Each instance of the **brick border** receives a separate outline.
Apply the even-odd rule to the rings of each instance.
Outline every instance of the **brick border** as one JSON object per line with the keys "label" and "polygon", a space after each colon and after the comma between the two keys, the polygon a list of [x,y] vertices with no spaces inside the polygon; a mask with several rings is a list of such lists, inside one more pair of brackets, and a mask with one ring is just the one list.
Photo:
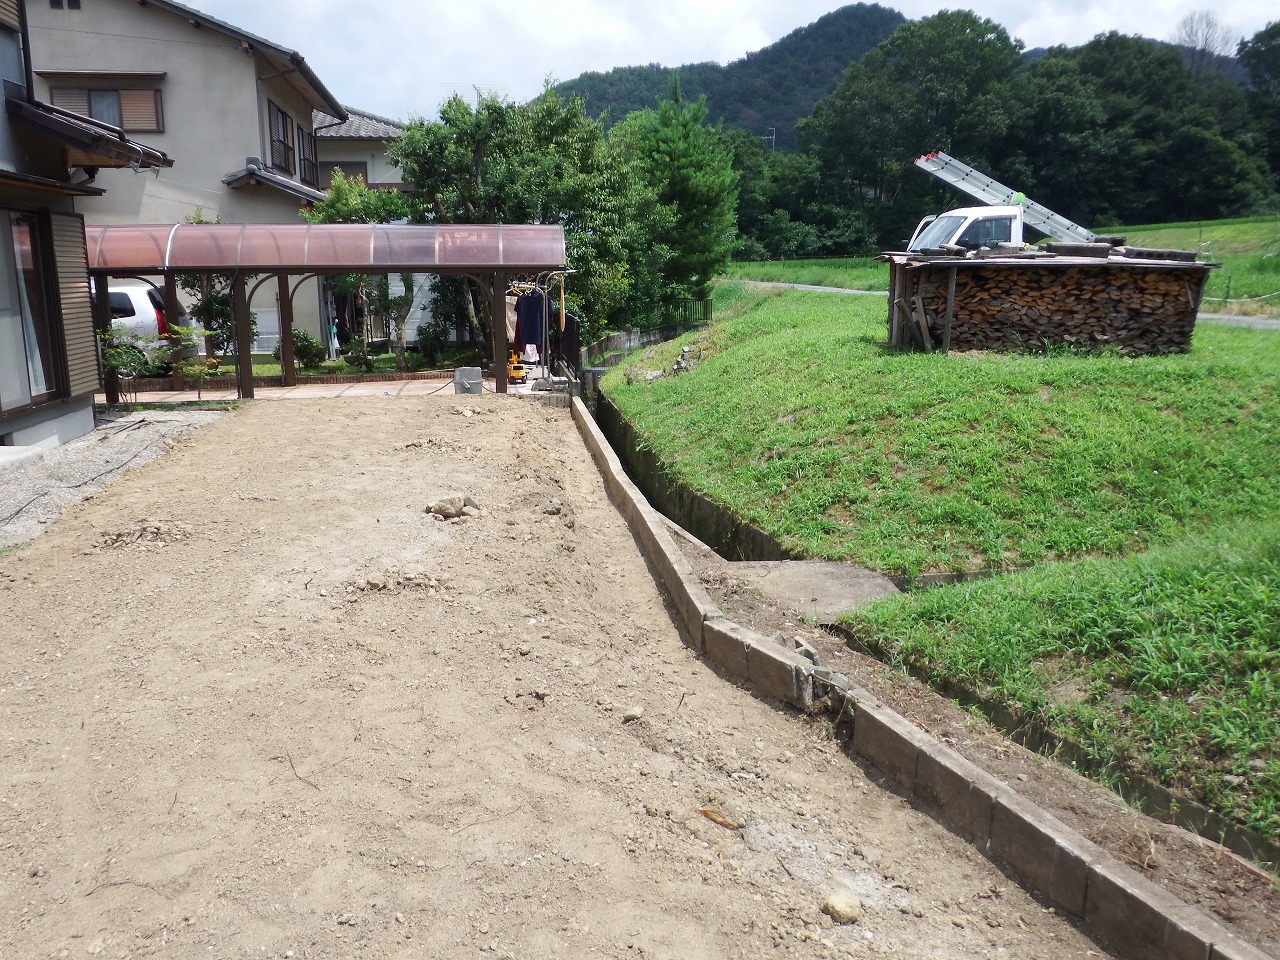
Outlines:
{"label": "brick border", "polygon": [[1080,921],[1122,955],[1133,960],[1275,960],[1233,934],[1219,922],[1152,883],[970,761],[921,730],[866,691],[790,649],[728,619],[707,593],[668,531],[667,524],[628,477],[582,400],[572,399],[572,417],[603,478],[609,496],[623,514],[679,612],[688,643],[703,657],[762,692],[801,710],[812,710],[824,698],[837,719],[837,736],[845,739],[850,750],[880,770],[910,797],[935,809],[941,819],[995,862],[1007,866],[1051,904]]}

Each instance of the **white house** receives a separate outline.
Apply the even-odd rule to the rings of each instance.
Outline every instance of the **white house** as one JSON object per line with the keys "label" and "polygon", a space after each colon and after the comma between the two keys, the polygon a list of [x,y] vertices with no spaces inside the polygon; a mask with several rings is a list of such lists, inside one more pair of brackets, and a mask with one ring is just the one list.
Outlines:
{"label": "white house", "polygon": [[[232,223],[297,223],[299,208],[323,198],[323,183],[313,119],[317,109],[344,123],[348,112],[318,79],[302,55],[172,0],[53,0],[31,4],[28,23],[37,94],[59,108],[118,126],[172,156],[173,168],[147,171],[101,169],[73,150],[65,158],[81,180],[109,188],[104,196],[77,198],[76,207],[90,224],[174,224],[195,216]],[[294,296],[297,327],[324,336],[319,285],[311,280]],[[253,300],[260,333],[256,349],[272,350],[279,330],[273,288]]]}

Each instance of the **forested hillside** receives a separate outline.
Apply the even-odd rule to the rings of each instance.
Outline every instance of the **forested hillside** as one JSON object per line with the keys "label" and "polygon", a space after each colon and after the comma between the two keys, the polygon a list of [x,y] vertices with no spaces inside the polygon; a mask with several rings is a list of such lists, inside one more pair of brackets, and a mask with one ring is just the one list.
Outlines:
{"label": "forested hillside", "polygon": [[764,138],[773,129],[778,149],[795,149],[795,123],[810,114],[817,100],[831,93],[848,66],[888,37],[905,19],[901,13],[876,4],[856,3],[831,12],[773,44],[725,66],[709,62],[670,68],[655,64],[617,68],[606,73],[590,72],[554,87],[561,96],[583,95],[589,115],[607,114],[612,124],[631,112],[654,107],[657,100],[670,94],[672,75],[678,75],[683,96],[693,99],[706,95],[709,121],[722,121],[725,128],[744,130]]}
{"label": "forested hillside", "polygon": [[1003,27],[970,11],[953,10],[902,24],[888,39],[848,66],[838,83],[799,124],[797,153],[773,153],[755,137],[731,130],[724,133],[739,172],[739,255],[745,258],[844,255],[899,245],[923,215],[972,202],[912,166],[916,156],[936,150],[948,152],[1081,224],[1154,223],[1274,214],[1280,204],[1280,20],[1237,44],[1239,84],[1220,68],[1230,61],[1201,58],[1200,70],[1189,69],[1188,51],[1159,41],[1114,33],[1101,34],[1079,47],[1052,47],[1033,59]]}

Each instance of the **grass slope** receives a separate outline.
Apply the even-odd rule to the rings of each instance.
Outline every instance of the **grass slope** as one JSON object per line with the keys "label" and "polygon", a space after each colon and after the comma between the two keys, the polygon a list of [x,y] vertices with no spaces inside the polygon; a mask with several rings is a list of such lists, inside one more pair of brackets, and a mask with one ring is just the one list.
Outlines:
{"label": "grass slope", "polygon": [[[755,291],[730,282],[717,289],[717,323],[710,330],[643,352],[605,378],[604,391],[678,477],[807,556],[849,561],[900,576],[942,569],[1034,568],[876,606],[850,623],[865,641],[944,680],[961,680],[1044,722],[1101,758],[1155,777],[1276,838],[1280,836],[1280,758],[1276,751],[1280,702],[1280,455],[1280,334],[1206,325],[1198,329],[1189,355],[1127,359],[1117,355],[911,355],[885,352],[883,303],[838,295]],[[698,364],[692,372],[647,382],[647,370],[668,370],[681,346],[690,345]]]}
{"label": "grass slope", "polygon": [[909,665],[936,681],[965,686],[1078,745],[1093,762],[1115,770],[1134,771],[1181,792],[1274,840],[1280,840],[1280,621],[1280,525],[1274,522],[1223,529],[1131,557],[1052,564],[1007,577],[962,584],[886,601],[847,617],[844,624],[861,640],[890,660]]}
{"label": "grass slope", "polygon": [[743,261],[729,264],[724,276],[735,279],[787,283],[872,291],[888,291],[888,265],[871,258],[833,258],[829,259],[782,261]]}
{"label": "grass slope", "polygon": [[896,576],[935,570],[999,569],[1058,559],[1132,551],[1211,523],[1274,513],[1280,496],[1280,396],[1280,337],[1207,324],[1197,331],[1191,354],[1137,359],[1057,353],[1042,356],[897,354],[884,352],[884,305],[877,300],[813,293],[762,293],[726,286],[717,293],[719,322],[708,334],[657,348],[643,369],[668,369],[685,341],[704,354],[697,370],[629,387],[620,368],[604,380],[606,392],[683,479],[806,555],[853,562]]}

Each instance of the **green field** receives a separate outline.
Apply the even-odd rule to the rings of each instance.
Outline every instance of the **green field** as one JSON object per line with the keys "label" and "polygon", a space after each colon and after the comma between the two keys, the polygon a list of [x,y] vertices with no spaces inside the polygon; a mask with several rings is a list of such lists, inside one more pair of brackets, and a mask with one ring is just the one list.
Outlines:
{"label": "green field", "polygon": [[[879,300],[811,293],[763,291],[728,282],[718,287],[714,327],[634,357],[604,379],[603,389],[673,474],[805,556],[846,561],[907,578],[929,571],[984,571],[994,577],[874,606],[848,624],[863,642],[944,682],[964,683],[1079,745],[1099,761],[1154,777],[1275,838],[1280,838],[1280,754],[1276,751],[1280,685],[1280,334],[1204,324],[1198,327],[1190,354],[1130,359],[1117,355],[927,355],[886,352],[883,305]],[[694,371],[647,382],[645,371],[669,369],[685,344],[697,361]]]}
{"label": "green field", "polygon": [[888,269],[886,263],[869,258],[836,258],[816,260],[746,261],[730,263],[724,272],[726,278],[875,291],[888,291]]}

